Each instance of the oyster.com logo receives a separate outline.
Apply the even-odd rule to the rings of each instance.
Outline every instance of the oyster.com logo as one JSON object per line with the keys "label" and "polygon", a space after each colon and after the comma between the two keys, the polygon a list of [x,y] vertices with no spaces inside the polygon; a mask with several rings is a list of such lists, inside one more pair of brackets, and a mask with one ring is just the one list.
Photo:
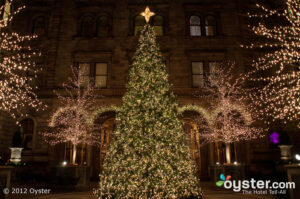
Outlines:
{"label": "oyster.com logo", "polygon": [[231,177],[232,176],[228,175],[225,177],[226,176],[222,173],[221,175],[220,173],[220,180],[216,182],[216,185],[219,187],[223,186],[224,182],[231,179]]}

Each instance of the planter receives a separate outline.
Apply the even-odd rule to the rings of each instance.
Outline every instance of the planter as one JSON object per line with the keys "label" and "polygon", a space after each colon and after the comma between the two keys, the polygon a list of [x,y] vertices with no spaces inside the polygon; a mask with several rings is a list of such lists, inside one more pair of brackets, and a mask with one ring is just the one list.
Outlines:
{"label": "planter", "polygon": [[279,146],[281,153],[281,159],[285,161],[291,160],[292,158],[291,148],[294,146],[290,145],[279,145]]}
{"label": "planter", "polygon": [[19,165],[21,162],[21,156],[23,148],[16,147],[12,147],[10,148],[11,152],[10,162],[11,162],[15,165]]}

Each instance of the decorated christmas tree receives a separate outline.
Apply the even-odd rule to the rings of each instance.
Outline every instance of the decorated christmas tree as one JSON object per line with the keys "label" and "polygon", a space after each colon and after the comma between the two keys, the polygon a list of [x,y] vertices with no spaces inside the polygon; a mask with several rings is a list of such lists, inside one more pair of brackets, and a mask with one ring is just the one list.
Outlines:
{"label": "decorated christmas tree", "polygon": [[100,174],[100,186],[97,192],[99,198],[201,198],[202,196],[198,180],[195,174],[195,166],[190,156],[188,145],[188,141],[183,131],[181,121],[178,119],[176,98],[171,91],[171,86],[168,81],[168,75],[156,40],[154,28],[146,24],[141,33],[136,53],[135,53],[128,77],[127,90],[123,98],[123,102],[117,117],[117,126],[116,130],[113,134],[111,143],[105,160],[103,173]]}

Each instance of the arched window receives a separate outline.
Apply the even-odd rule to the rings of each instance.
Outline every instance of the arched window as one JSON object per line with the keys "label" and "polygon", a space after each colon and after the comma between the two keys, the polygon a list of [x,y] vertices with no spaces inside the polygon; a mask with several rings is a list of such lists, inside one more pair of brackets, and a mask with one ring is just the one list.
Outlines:
{"label": "arched window", "polygon": [[157,36],[162,36],[164,34],[164,30],[163,28],[164,22],[163,17],[159,15],[155,15],[153,18],[153,25]]}
{"label": "arched window", "polygon": [[139,34],[139,33],[143,28],[146,23],[145,18],[142,16],[137,16],[135,17],[134,26],[135,26],[134,30],[134,34],[135,36]]}
{"label": "arched window", "polygon": [[205,28],[206,36],[215,36],[216,34],[216,20],[214,16],[207,16],[205,19]]}
{"label": "arched window", "polygon": [[20,130],[22,142],[22,147],[25,149],[31,149],[33,148],[33,144],[34,126],[34,121],[32,119],[28,118],[24,119],[20,122]]}
{"label": "arched window", "polygon": [[45,35],[46,31],[46,21],[45,17],[41,16],[36,18],[35,17],[33,24],[33,28],[32,33],[38,35]]}
{"label": "arched window", "polygon": [[86,16],[82,18],[81,22],[81,26],[80,30],[81,36],[86,37],[91,37],[95,36],[94,25],[94,21],[93,17],[89,16]]}
{"label": "arched window", "polygon": [[201,24],[200,17],[196,16],[191,16],[190,19],[189,24],[190,22],[190,35],[193,36],[201,36]]}
{"label": "arched window", "polygon": [[104,15],[103,15],[99,17],[98,16],[97,23],[97,36],[101,37],[105,37],[108,36],[109,32],[109,20],[108,16]]}

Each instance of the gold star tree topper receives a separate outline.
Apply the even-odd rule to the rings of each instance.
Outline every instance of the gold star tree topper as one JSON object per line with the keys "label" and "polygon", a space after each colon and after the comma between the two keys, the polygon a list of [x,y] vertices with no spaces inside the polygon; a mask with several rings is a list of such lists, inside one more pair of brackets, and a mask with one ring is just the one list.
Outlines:
{"label": "gold star tree topper", "polygon": [[147,6],[144,12],[143,11],[140,15],[145,17],[146,22],[149,23],[151,17],[155,15],[155,13],[150,11],[150,8]]}

